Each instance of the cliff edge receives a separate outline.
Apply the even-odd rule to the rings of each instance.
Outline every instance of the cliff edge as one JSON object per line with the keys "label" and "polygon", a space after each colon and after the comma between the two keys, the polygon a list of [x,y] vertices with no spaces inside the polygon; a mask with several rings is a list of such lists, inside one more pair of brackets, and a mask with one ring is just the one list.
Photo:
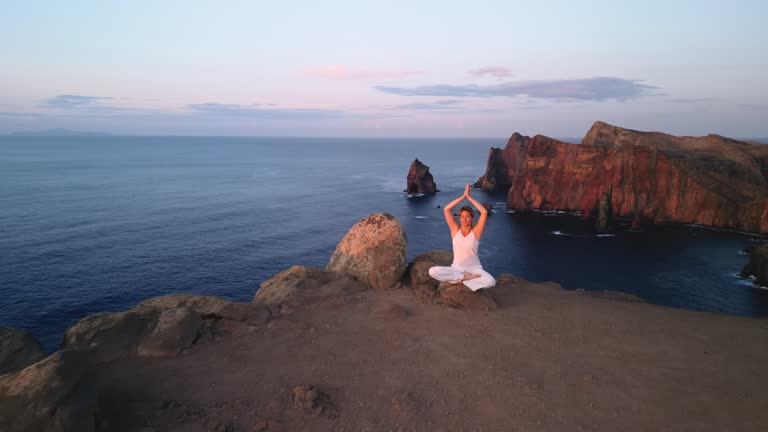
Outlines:
{"label": "cliff edge", "polygon": [[687,223],[759,233],[768,233],[768,146],[712,135],[701,137],[680,137],[657,132],[642,132],[596,122],[578,145],[539,135],[529,137],[514,133],[504,149],[492,148],[489,155],[486,172],[475,185],[486,190],[507,190],[507,208],[521,210],[554,210],[581,211],[585,218],[595,216],[601,197],[610,193],[612,215],[653,223]]}
{"label": "cliff edge", "polygon": [[[426,275],[430,266],[451,262],[451,252],[436,250],[418,256],[404,268],[393,264],[401,261],[399,223],[388,214],[376,214],[359,221],[336,248],[356,259],[345,259],[325,269],[295,265],[264,282],[251,303],[233,302],[213,297],[177,294],[148,299],[128,311],[88,316],[67,330],[60,350],[20,370],[0,375],[0,431],[167,431],[558,430],[646,430],[750,431],[767,429],[768,379],[768,324],[763,320],[673,309],[645,304],[630,295],[607,292],[566,291],[555,283],[533,283],[511,275],[498,275],[495,288],[468,294],[436,283]],[[357,253],[375,231],[390,233],[379,239],[389,247],[369,247],[370,263]],[[384,278],[370,278],[371,272],[395,268],[397,283],[383,287]],[[362,263],[369,269],[363,272],[353,267]]]}

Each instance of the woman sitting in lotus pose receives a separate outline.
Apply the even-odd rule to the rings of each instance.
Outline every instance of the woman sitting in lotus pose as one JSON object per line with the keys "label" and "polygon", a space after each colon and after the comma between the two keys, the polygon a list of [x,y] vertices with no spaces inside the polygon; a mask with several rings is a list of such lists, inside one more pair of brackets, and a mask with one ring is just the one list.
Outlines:
{"label": "woman sitting in lotus pose", "polygon": [[[483,269],[478,256],[479,241],[483,232],[487,218],[487,212],[486,208],[470,196],[470,185],[467,184],[463,195],[448,204],[443,210],[446,221],[450,229],[453,245],[453,262],[450,267],[440,266],[434,266],[429,269],[429,274],[432,278],[454,284],[462,284],[473,291],[495,286],[495,279]],[[474,212],[472,208],[468,206],[460,207],[459,216],[460,225],[456,223],[451,210],[465,198],[469,200],[481,214],[477,224],[473,227]]]}

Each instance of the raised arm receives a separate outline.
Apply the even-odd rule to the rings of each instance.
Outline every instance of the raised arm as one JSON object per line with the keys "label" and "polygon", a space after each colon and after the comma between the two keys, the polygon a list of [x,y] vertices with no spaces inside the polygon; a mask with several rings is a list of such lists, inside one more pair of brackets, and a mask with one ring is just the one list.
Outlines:
{"label": "raised arm", "polygon": [[481,239],[485,226],[488,214],[488,212],[486,208],[472,197],[469,192],[469,184],[467,184],[466,193],[465,191],[466,197],[473,205],[477,209],[480,214],[479,220],[475,225],[473,229],[474,236],[478,241]]}
{"label": "raised arm", "polygon": [[468,186],[462,195],[456,199],[452,201],[444,207],[443,211],[446,222],[450,229],[451,237],[459,230],[459,226],[455,220],[452,213],[452,209],[458,204],[466,198],[468,194]]}

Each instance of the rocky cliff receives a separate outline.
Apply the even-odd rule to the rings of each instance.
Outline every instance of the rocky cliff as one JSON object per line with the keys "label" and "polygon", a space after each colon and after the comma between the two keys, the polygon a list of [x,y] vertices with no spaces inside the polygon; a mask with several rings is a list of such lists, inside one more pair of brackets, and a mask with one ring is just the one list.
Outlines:
{"label": "rocky cliff", "polygon": [[679,137],[657,132],[641,132],[596,122],[578,145],[539,135],[532,138],[514,133],[504,149],[491,148],[486,172],[475,185],[486,190],[508,190],[507,207],[513,209],[569,210],[580,211],[586,217],[594,216],[600,200],[606,192],[610,194],[612,215],[657,223],[689,223],[761,233],[768,233],[768,146],[714,135],[699,137]]}
{"label": "rocky cliff", "polygon": [[432,175],[429,171],[429,167],[417,159],[415,159],[409,169],[407,176],[407,186],[405,192],[410,193],[435,193],[438,191]]}

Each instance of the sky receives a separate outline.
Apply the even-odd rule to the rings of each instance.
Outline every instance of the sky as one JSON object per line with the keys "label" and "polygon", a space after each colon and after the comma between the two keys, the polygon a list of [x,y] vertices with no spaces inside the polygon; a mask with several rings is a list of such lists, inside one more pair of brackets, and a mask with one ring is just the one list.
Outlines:
{"label": "sky", "polygon": [[704,135],[710,133],[739,138],[768,137],[768,2],[762,1],[537,1],[287,1],[86,1],[0,0],[0,133],[60,128],[120,134],[163,135],[358,137],[507,137],[514,132],[562,137],[581,137],[597,119],[631,129],[660,131],[678,135]]}

